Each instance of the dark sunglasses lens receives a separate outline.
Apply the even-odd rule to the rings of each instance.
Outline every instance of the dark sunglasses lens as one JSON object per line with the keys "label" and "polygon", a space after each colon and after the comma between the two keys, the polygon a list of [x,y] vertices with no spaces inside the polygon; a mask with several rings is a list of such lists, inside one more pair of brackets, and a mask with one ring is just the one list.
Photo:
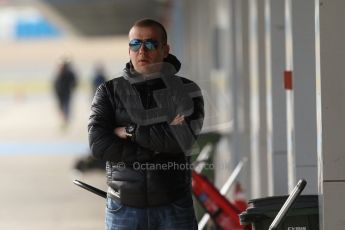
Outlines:
{"label": "dark sunglasses lens", "polygon": [[148,50],[155,50],[157,48],[158,44],[159,43],[155,40],[150,39],[143,41],[142,41],[138,39],[134,39],[130,41],[129,44],[130,49],[135,52],[139,50],[143,42],[145,47]]}
{"label": "dark sunglasses lens", "polygon": [[130,49],[133,51],[138,51],[140,48],[141,44],[136,44],[134,45],[130,45]]}
{"label": "dark sunglasses lens", "polygon": [[150,41],[145,41],[145,43],[144,43],[146,48],[149,50],[154,50],[156,48],[156,44],[154,42]]}
{"label": "dark sunglasses lens", "polygon": [[129,46],[132,51],[137,51],[139,50],[142,43],[142,41],[135,39],[134,39],[129,42]]}

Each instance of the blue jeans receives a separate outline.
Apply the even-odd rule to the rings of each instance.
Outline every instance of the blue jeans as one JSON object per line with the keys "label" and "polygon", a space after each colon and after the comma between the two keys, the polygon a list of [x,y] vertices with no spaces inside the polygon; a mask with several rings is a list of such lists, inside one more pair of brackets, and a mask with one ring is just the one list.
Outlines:
{"label": "blue jeans", "polygon": [[175,201],[172,203],[167,205],[147,208],[139,208],[129,207],[121,204],[108,197],[106,210],[105,227],[106,230],[197,230],[197,222],[195,216],[191,194],[188,195]]}

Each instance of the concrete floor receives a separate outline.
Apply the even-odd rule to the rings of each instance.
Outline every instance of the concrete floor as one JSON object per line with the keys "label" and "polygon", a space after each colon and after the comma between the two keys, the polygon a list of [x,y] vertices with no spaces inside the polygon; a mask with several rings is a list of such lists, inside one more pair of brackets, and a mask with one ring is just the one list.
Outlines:
{"label": "concrete floor", "polygon": [[78,92],[73,103],[73,115],[70,127],[66,129],[61,129],[61,123],[55,105],[54,99],[50,93],[45,93],[13,95],[0,95],[0,204],[0,230],[87,230],[104,229],[104,218],[105,200],[73,184],[73,179],[79,179],[102,189],[106,187],[104,172],[91,172],[83,175],[75,173],[73,166],[77,158],[87,153],[87,122],[89,111],[90,97],[85,93]]}
{"label": "concrete floor", "polygon": [[105,178],[102,172],[95,172],[82,175],[78,175],[71,169],[75,160],[76,156],[66,155],[26,155],[24,156],[0,156],[0,179],[1,183],[0,188],[0,229],[7,230],[17,230],[21,229],[32,230],[58,230],[88,230],[103,229],[103,223],[105,203],[104,199],[76,186],[71,182],[75,179],[79,179],[103,189],[105,188]]}

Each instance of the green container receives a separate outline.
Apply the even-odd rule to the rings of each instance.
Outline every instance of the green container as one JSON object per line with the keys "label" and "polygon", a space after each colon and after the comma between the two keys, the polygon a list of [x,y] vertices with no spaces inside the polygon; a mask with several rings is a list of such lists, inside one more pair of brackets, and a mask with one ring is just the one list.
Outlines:
{"label": "green container", "polygon": [[[318,197],[317,195],[300,195],[296,200],[279,226],[278,230],[319,230],[319,220]],[[274,196],[276,197],[271,197],[249,200],[249,207],[247,210],[240,214],[240,220],[241,224],[252,224],[252,230],[268,230],[272,222],[288,197],[289,196]]]}

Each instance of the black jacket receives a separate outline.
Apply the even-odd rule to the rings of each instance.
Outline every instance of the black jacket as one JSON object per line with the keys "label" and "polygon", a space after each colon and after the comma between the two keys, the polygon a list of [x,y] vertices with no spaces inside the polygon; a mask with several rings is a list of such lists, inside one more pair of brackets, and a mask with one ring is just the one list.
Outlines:
{"label": "black jacket", "polygon": [[[178,104],[187,104],[174,99],[178,98],[173,90],[168,92],[171,103],[161,103],[163,96],[153,94],[167,89],[167,82],[161,77],[143,81],[136,81],[138,75],[132,73],[131,65],[127,64],[122,77],[115,78],[101,85],[98,89],[92,103],[88,127],[89,133],[89,143],[93,154],[96,158],[106,160],[107,164],[106,169],[108,185],[119,194],[119,198],[112,195],[113,199],[118,199],[125,205],[137,207],[146,207],[167,204],[180,197],[191,189],[191,175],[188,155],[202,127],[204,114],[203,105],[203,99],[199,88],[193,81],[164,72],[166,77],[182,80],[182,85],[192,98],[192,111],[182,107]],[[113,131],[115,127],[127,126],[130,122],[137,124],[134,137],[127,139],[121,139],[114,135]],[[170,121],[180,112],[187,111],[186,124],[175,126],[169,125]],[[173,56],[169,56],[166,63],[172,63],[175,69],[179,70],[180,62]]]}

